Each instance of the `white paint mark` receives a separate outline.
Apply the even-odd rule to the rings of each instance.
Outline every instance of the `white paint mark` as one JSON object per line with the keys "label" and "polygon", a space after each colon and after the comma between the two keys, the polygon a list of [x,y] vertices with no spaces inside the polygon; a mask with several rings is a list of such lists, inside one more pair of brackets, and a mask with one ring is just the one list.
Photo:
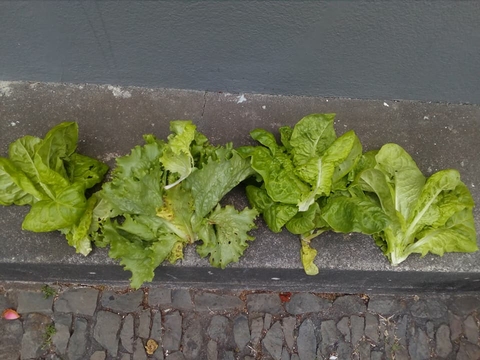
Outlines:
{"label": "white paint mark", "polygon": [[10,125],[12,126],[16,126],[16,123],[15,122],[11,122]]}
{"label": "white paint mark", "polygon": [[264,109],[265,111],[266,107],[265,104],[264,106],[263,104],[262,109]]}
{"label": "white paint mark", "polygon": [[326,98],[326,102],[329,102],[328,98],[327,100]]}
{"label": "white paint mark", "polygon": [[473,184],[471,184],[472,188],[475,188],[475,184],[471,183]]}
{"label": "white paint mark", "polygon": [[12,90],[11,86],[12,82],[6,81],[0,81],[0,95],[7,97],[8,97],[12,94]]}
{"label": "white paint mark", "polygon": [[423,119],[425,120],[429,120],[429,116],[424,116]]}
{"label": "white paint mark", "polygon": [[460,165],[463,167],[465,166],[465,161],[461,161]]}
{"label": "white paint mark", "polygon": [[280,278],[274,277],[272,278],[271,279],[271,280],[278,281],[280,280]]}
{"label": "white paint mark", "polygon": [[96,272],[89,272],[90,275],[96,275]]}
{"label": "white paint mark", "polygon": [[213,275],[213,272],[212,271],[208,271],[209,276],[210,275]]}
{"label": "white paint mark", "polygon": [[110,85],[108,85],[108,90],[112,91],[112,94],[117,98],[129,98],[132,96],[130,92],[125,90],[123,90],[119,87],[115,87]]}
{"label": "white paint mark", "polygon": [[239,104],[247,101],[246,97],[245,97],[243,93],[242,95],[238,97],[237,102],[237,104]]}
{"label": "white paint mark", "polygon": [[389,107],[389,104],[386,102],[384,102],[383,105],[387,107]]}
{"label": "white paint mark", "polygon": [[429,166],[427,170],[428,173],[431,173],[433,171],[431,166]]}
{"label": "white paint mark", "polygon": [[331,355],[329,359],[330,360],[336,360],[339,358],[337,356],[333,355]]}

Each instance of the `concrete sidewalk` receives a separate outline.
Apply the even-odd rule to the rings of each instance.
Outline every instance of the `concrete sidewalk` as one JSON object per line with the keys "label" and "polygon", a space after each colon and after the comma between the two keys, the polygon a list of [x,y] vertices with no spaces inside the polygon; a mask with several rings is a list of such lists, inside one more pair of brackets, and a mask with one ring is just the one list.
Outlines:
{"label": "concrete sidewalk", "polygon": [[[279,126],[292,125],[309,113],[335,112],[337,134],[354,129],[366,150],[378,148],[388,142],[398,143],[410,153],[426,175],[445,168],[457,168],[471,191],[476,202],[480,204],[480,163],[477,158],[480,151],[480,107],[473,105],[457,105],[384,100],[376,101],[276,96],[252,94],[227,94],[165,89],[125,88],[111,86],[0,82],[0,155],[5,156],[9,143],[26,134],[42,136],[53,126],[62,121],[78,121],[80,129],[79,152],[105,161],[113,168],[115,158],[128,153],[132,147],[142,143],[142,134],[151,133],[162,139],[168,135],[169,120],[190,119],[217,145],[233,140],[235,146],[250,144],[249,130],[259,127],[276,132]],[[325,234],[314,240],[313,245],[318,251],[317,264],[321,273],[314,277],[305,276],[300,262],[298,238],[286,232],[273,235],[260,220],[259,228],[252,233],[256,238],[239,262],[223,270],[213,269],[190,248],[182,262],[174,266],[166,265],[159,268],[155,280],[159,283],[217,289],[233,288],[355,293],[442,291],[480,291],[480,252],[469,254],[447,254],[441,258],[437,256],[411,256],[397,268],[392,268],[370,237],[354,234],[345,236],[331,233]],[[125,284],[130,274],[121,270],[108,256],[104,249],[96,250],[88,257],[76,254],[59,233],[37,234],[21,231],[21,223],[27,209],[20,207],[0,207],[0,280]],[[236,191],[229,200],[240,206],[248,204],[242,191]],[[474,213],[478,229],[480,211],[477,207]]]}
{"label": "concrete sidewalk", "polygon": [[9,307],[17,309],[21,316],[18,320],[0,320],[0,360],[32,359],[107,360],[185,359],[190,360],[251,360],[255,359],[296,360],[325,359],[329,360],[436,359],[476,360],[480,358],[479,335],[480,295],[357,295],[272,292],[260,291],[216,291],[201,289],[155,286],[134,291],[124,288],[100,286],[93,287],[55,284],[43,287],[7,282],[0,291],[0,310]]}

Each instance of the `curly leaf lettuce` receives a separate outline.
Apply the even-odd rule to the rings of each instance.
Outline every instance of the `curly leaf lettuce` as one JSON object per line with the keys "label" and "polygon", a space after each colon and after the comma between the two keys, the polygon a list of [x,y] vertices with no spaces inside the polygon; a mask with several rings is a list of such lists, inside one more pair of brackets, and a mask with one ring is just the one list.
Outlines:
{"label": "curly leaf lettuce", "polygon": [[100,246],[110,245],[109,255],[118,260],[127,270],[132,271],[131,286],[136,288],[153,279],[155,268],[165,261],[173,263],[182,259],[185,246],[201,241],[196,250],[203,257],[210,255],[211,265],[223,268],[233,261],[238,261],[252,238],[246,233],[253,228],[256,211],[248,209],[238,212],[232,207],[221,208],[218,204],[225,194],[247,177],[253,174],[249,161],[240,157],[230,144],[218,147],[212,146],[204,135],[198,133],[190,121],[176,121],[171,124],[172,133],[167,142],[159,141],[151,135],[144,136],[146,145],[135,147],[129,155],[117,159],[117,166],[113,172],[112,180],[104,185],[98,196],[100,200],[94,210],[90,236]]}
{"label": "curly leaf lettuce", "polygon": [[441,256],[446,252],[472,252],[478,250],[473,216],[472,212],[474,203],[470,193],[465,185],[461,181],[458,171],[450,169],[440,171],[425,179],[410,156],[400,146],[393,144],[387,144],[381,148],[375,158],[377,163],[373,168],[367,169],[360,173],[356,184],[364,191],[375,194],[389,222],[385,229],[373,235],[376,242],[393,265],[398,265],[406,259],[411,253],[418,253],[423,256],[430,252]]}

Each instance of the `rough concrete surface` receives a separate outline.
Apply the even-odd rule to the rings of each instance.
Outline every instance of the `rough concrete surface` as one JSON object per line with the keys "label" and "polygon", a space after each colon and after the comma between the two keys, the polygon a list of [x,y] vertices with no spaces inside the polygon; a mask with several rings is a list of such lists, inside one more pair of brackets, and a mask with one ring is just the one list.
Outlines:
{"label": "rough concrete surface", "polygon": [[[201,131],[217,144],[233,141],[235,146],[250,144],[249,131],[259,126],[275,133],[281,125],[293,125],[305,115],[312,113],[333,112],[337,114],[335,126],[338,134],[354,129],[366,150],[377,148],[388,142],[398,143],[408,151],[426,175],[445,168],[457,168],[478,204],[480,199],[480,163],[477,158],[480,151],[480,106],[382,100],[378,101],[215,93],[191,91],[106,86],[16,82],[2,82],[0,97],[0,155],[5,156],[10,142],[26,134],[43,136],[49,128],[62,121],[78,121],[80,129],[79,151],[104,161],[113,167],[115,157],[126,154],[133,146],[142,143],[142,134],[152,133],[161,138],[166,138],[170,119],[192,119]],[[158,269],[156,281],[195,283],[200,282],[230,286],[305,287],[330,290],[373,291],[384,288],[420,289],[480,290],[480,252],[469,254],[446,254],[443,258],[428,255],[423,259],[413,255],[398,267],[392,268],[369,236],[325,234],[314,240],[313,245],[318,251],[316,263],[320,268],[320,275],[313,277],[304,276],[299,257],[299,242],[297,237],[286,232],[272,234],[260,220],[256,231],[252,231],[256,238],[239,262],[223,270],[210,268],[207,261],[200,259],[192,248],[187,249],[185,259],[175,266],[167,265]],[[125,281],[129,275],[118,270],[103,248],[86,257],[76,254],[59,233],[37,234],[21,231],[21,222],[28,209],[21,207],[0,207],[0,246],[0,279],[36,280],[65,278],[74,281]],[[241,190],[228,197],[238,206],[248,205]],[[477,227],[480,222],[480,210],[474,211]]]}

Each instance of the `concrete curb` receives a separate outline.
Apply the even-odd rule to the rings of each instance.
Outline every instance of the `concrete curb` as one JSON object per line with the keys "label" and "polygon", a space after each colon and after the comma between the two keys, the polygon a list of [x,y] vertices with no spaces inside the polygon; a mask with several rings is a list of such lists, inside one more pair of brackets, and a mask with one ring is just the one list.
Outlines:
{"label": "concrete curb", "polygon": [[[62,121],[78,121],[80,128],[79,152],[101,159],[113,167],[115,157],[125,154],[134,146],[142,142],[142,134],[153,133],[160,137],[166,137],[170,119],[190,119],[216,144],[233,140],[235,146],[250,144],[249,131],[259,127],[275,132],[280,125],[294,124],[304,115],[315,112],[337,112],[336,129],[339,134],[354,128],[366,150],[377,148],[388,142],[398,143],[411,154],[425,175],[447,167],[459,169],[476,202],[480,204],[480,163],[477,158],[480,148],[478,138],[480,126],[480,107],[473,105],[438,104],[402,101],[377,101],[276,96],[249,94],[240,95],[164,89],[124,88],[109,86],[2,82],[0,96],[0,155],[4,155],[10,142],[25,134],[42,135],[52,126]],[[256,238],[240,262],[223,271],[212,268],[191,249],[187,249],[185,261],[174,266],[164,266],[158,269],[156,282],[215,287],[233,287],[342,292],[427,291],[480,291],[480,253],[466,254],[447,254],[443,257],[428,256],[423,259],[413,255],[398,268],[392,268],[370,238],[356,234],[347,235],[324,234],[313,242],[318,251],[317,264],[321,270],[319,276],[311,277],[304,275],[299,258],[299,243],[296,237],[286,232],[273,235],[260,220]],[[99,249],[86,258],[74,253],[60,234],[34,234],[21,231],[21,222],[27,209],[16,207],[0,207],[0,247],[0,280],[84,282],[124,282],[129,276],[107,257],[106,251]],[[229,200],[238,206],[247,205],[242,191],[236,191]],[[476,224],[480,224],[480,213],[477,207],[474,213]]]}

